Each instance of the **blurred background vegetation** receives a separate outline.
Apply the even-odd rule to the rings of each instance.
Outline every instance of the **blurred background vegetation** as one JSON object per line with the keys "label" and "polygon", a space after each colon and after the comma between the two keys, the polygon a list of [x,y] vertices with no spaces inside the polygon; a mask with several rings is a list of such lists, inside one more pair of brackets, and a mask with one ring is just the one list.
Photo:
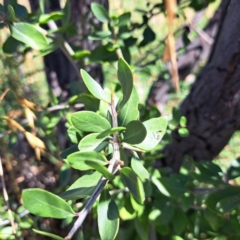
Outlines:
{"label": "blurred background vegetation", "polygon": [[[96,20],[90,11],[90,1],[67,1],[71,4],[68,11],[66,1],[19,1],[18,4],[26,7],[19,10],[19,20],[38,24],[46,30],[58,35],[61,41],[67,41],[74,52],[70,61],[63,49],[53,42],[51,48],[38,51],[33,49],[21,42],[9,38],[10,32],[4,22],[4,14],[1,9],[2,24],[0,34],[0,94],[1,98],[0,111],[0,153],[3,164],[3,171],[11,209],[18,226],[17,236],[13,235],[6,204],[2,195],[0,195],[0,239],[49,239],[31,232],[32,227],[63,235],[73,222],[72,219],[61,220],[44,219],[31,215],[21,204],[21,190],[27,188],[42,188],[58,194],[77,179],[81,173],[70,168],[63,160],[62,152],[72,145],[67,137],[66,128],[69,113],[87,108],[89,99],[85,94],[86,90],[74,68],[84,68],[100,83],[106,88],[116,88],[116,66],[119,50],[131,67],[134,75],[134,83],[140,97],[140,110],[143,120],[146,113],[150,116],[167,116],[170,121],[168,132],[159,146],[150,153],[145,153],[146,167],[156,166],[155,160],[161,157],[160,150],[171,141],[171,131],[179,128],[181,114],[178,109],[180,104],[188,95],[192,85],[207,62],[216,36],[220,20],[219,14],[222,10],[220,0],[177,0],[177,12],[174,27],[175,47],[177,56],[180,91],[176,92],[171,73],[171,63],[163,60],[169,28],[167,20],[164,2],[160,0],[140,1],[99,0],[95,2],[104,5],[112,19],[112,25],[103,24]],[[117,239],[173,239],[177,240],[184,239],[239,239],[240,234],[239,215],[239,208],[234,205],[234,212],[229,212],[224,215],[206,213],[203,204],[208,194],[220,188],[222,183],[238,185],[240,172],[238,159],[240,138],[238,130],[212,163],[205,163],[206,169],[186,158],[179,172],[189,177],[184,184],[185,189],[200,189],[199,192],[190,191],[184,195],[186,201],[178,202],[173,192],[173,198],[161,198],[163,202],[161,209],[169,202],[181,207],[174,212],[170,209],[160,215],[160,221],[154,214],[159,217],[159,212],[151,212],[148,217],[141,215],[142,207],[130,203],[130,198],[125,199],[125,206],[120,214],[123,221]],[[41,5],[46,13],[63,10],[65,17],[69,13],[68,19],[56,18],[57,27],[61,30],[55,32],[51,24],[39,22]],[[98,239],[96,220],[96,209],[93,209],[93,214],[88,217],[84,232],[85,238],[80,233],[75,239]],[[160,171],[160,175],[167,178],[170,170],[164,166]],[[148,230],[144,226],[146,218],[152,221]],[[178,188],[173,176],[169,184]],[[81,208],[83,202],[77,201],[74,206]],[[200,177],[190,174],[192,167]],[[229,179],[224,179],[227,172]],[[123,198],[119,195],[119,201]]]}

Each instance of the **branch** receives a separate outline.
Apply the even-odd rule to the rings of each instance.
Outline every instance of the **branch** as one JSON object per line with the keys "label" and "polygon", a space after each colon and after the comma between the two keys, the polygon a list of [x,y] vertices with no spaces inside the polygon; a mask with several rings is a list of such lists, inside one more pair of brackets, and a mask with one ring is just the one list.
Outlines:
{"label": "branch", "polygon": [[[65,238],[65,240],[69,240],[73,237],[76,232],[82,225],[87,215],[95,202],[103,190],[105,186],[108,182],[109,180],[104,177],[102,177],[95,190],[91,197],[89,199],[86,205],[80,213],[78,218],[74,224],[71,230]],[[113,134],[113,138],[112,142],[113,148],[113,157],[110,161],[109,168],[108,166],[108,171],[113,174],[115,174],[119,167],[121,162],[120,159],[120,145],[121,145],[118,132]],[[112,120],[113,122],[112,127],[118,127],[117,114],[115,107],[113,95],[112,96],[111,103],[109,103],[111,110],[112,116]]]}

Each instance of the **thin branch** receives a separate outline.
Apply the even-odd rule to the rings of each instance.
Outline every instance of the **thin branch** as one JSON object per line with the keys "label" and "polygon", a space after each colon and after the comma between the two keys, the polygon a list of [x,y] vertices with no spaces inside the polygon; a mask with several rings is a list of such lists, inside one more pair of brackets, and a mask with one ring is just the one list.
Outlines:
{"label": "thin branch", "polygon": [[[100,195],[104,188],[108,182],[108,181],[109,180],[104,177],[103,177],[98,184],[94,192],[90,198],[89,199],[86,205],[80,213],[78,218],[74,224],[71,230],[65,238],[67,240],[73,239],[72,238],[76,232],[82,225],[87,215],[92,207],[94,203]],[[110,163],[108,169],[109,173],[115,174],[117,170],[118,170],[121,163],[120,158],[120,145],[121,145],[118,132],[113,134],[113,138],[112,142],[113,148],[113,158],[109,161]],[[113,95],[112,94],[112,98],[111,103],[109,103],[111,110],[112,116],[112,120],[113,122],[112,127],[118,127],[117,114],[115,107]]]}
{"label": "thin branch", "polygon": [[0,176],[2,184],[3,194],[4,199],[6,203],[8,211],[9,219],[12,227],[13,233],[15,237],[16,240],[17,238],[16,231],[16,227],[14,222],[12,213],[9,202],[8,194],[6,188],[3,172],[2,161],[0,156]]}
{"label": "thin branch", "polygon": [[[24,210],[23,212],[18,215],[18,218],[22,218],[26,216],[30,213],[28,210]],[[0,227],[7,225],[12,222],[9,220],[5,220],[0,222]]]}
{"label": "thin branch", "polygon": [[[78,67],[72,58],[73,54],[74,56],[74,52],[73,50],[66,40],[61,37],[62,42],[63,41],[61,45],[60,44],[60,48],[65,55],[69,60],[75,71],[79,79],[81,79],[80,76],[79,68]],[[58,28],[58,27],[54,21],[52,20],[51,20],[47,23],[48,25],[48,27],[52,30],[57,30]]]}

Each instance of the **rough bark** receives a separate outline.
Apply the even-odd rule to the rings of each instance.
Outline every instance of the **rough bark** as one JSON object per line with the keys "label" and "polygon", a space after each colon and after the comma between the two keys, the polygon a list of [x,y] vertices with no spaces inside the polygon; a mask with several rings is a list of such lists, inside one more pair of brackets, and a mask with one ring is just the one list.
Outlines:
{"label": "rough bark", "polygon": [[233,133],[240,128],[240,106],[239,102],[240,96],[240,17],[240,1],[236,0],[226,0],[225,2],[228,6],[226,7],[221,26],[219,30],[213,50],[209,60],[207,64],[198,77],[189,94],[182,104],[180,108],[182,115],[186,116],[188,121],[187,127],[190,134],[188,137],[183,138],[179,136],[177,130],[173,131],[172,136],[172,143],[164,148],[165,158],[161,160],[163,164],[171,167],[174,171],[178,171],[183,159],[186,154],[193,158],[195,161],[206,160],[211,160],[219,154],[219,153],[228,142]]}

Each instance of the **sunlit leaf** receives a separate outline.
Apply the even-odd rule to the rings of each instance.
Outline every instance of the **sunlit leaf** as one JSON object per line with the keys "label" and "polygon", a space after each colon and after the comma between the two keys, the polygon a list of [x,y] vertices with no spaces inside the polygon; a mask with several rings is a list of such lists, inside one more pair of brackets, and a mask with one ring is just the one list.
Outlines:
{"label": "sunlit leaf", "polygon": [[104,7],[96,3],[92,3],[91,5],[91,9],[94,15],[99,21],[104,22],[109,22],[110,19],[107,11]]}
{"label": "sunlit leaf", "polygon": [[121,58],[120,58],[118,62],[118,69],[117,73],[118,75],[118,79],[121,85],[123,94],[123,98],[119,106],[120,109],[127,103],[131,95],[133,87],[133,78],[131,70],[129,66],[125,60]]}
{"label": "sunlit leaf", "polygon": [[86,174],[74,182],[65,192],[60,195],[63,199],[72,200],[82,198],[89,196],[91,196],[95,189],[102,176],[103,175],[96,171],[93,173],[88,175]]}
{"label": "sunlit leaf", "polygon": [[93,133],[83,137],[78,146],[80,151],[100,151],[105,148],[108,144],[109,143],[107,139],[108,138],[99,138],[99,133]]}
{"label": "sunlit leaf", "polygon": [[123,181],[128,188],[131,193],[135,199],[139,204],[143,204],[145,197],[144,191],[142,183],[137,176],[133,171],[132,169],[128,167],[125,167],[120,171]]}
{"label": "sunlit leaf", "polygon": [[108,169],[103,165],[101,161],[85,160],[84,163],[88,165],[92,168],[101,173],[103,176],[109,180],[113,180],[114,179],[114,175],[108,171]]}
{"label": "sunlit leaf", "polygon": [[45,236],[55,239],[59,240],[63,240],[65,239],[61,237],[54,234],[42,231],[36,229],[32,229],[35,233]]}
{"label": "sunlit leaf", "polygon": [[147,134],[145,138],[141,143],[136,145],[136,147],[140,148],[147,151],[153,148],[159,143],[166,131],[167,126],[168,122],[166,118],[162,117],[158,117],[160,118],[153,118],[144,122],[143,123],[147,131]]}
{"label": "sunlit leaf", "polygon": [[82,78],[87,88],[91,94],[97,98],[102,100],[106,102],[110,102],[110,101],[105,94],[101,86],[84,70],[82,69],[80,70]]}
{"label": "sunlit leaf", "polygon": [[22,42],[31,47],[34,49],[39,50],[46,48],[48,46],[48,42],[45,36],[39,31],[31,24],[23,22],[18,22],[20,23],[16,23],[13,25],[9,25],[12,34],[12,38],[13,37],[19,41]]}
{"label": "sunlit leaf", "polygon": [[69,165],[74,168],[82,171],[90,169],[95,169],[89,165],[85,163],[85,160],[90,160],[95,161],[104,166],[105,165],[107,164],[107,160],[105,156],[102,154],[98,152],[94,151],[83,151],[79,152],[76,152],[72,154],[70,154],[67,158]]}
{"label": "sunlit leaf", "polygon": [[149,173],[146,168],[145,168],[141,162],[141,160],[139,159],[137,154],[135,153],[131,159],[131,166],[133,170],[140,178],[144,178],[149,179]]}
{"label": "sunlit leaf", "polygon": [[98,114],[90,111],[80,111],[82,112],[73,113],[71,116],[71,120],[72,124],[77,130],[87,132],[93,132],[100,133],[106,130],[111,129],[111,126],[108,120],[104,118]]}
{"label": "sunlit leaf", "polygon": [[118,122],[120,126],[126,126],[128,122],[135,120],[137,120],[139,116],[138,105],[139,101],[139,97],[137,92],[134,86],[131,93],[131,95],[128,101],[123,107],[120,111],[118,115]]}
{"label": "sunlit leaf", "polygon": [[111,198],[109,194],[107,191],[103,191],[100,198],[97,210],[98,214],[98,227],[101,239],[104,240],[114,240],[117,234],[119,227],[119,216],[118,209],[116,204]]}
{"label": "sunlit leaf", "polygon": [[58,20],[62,19],[64,15],[63,12],[59,11],[54,11],[56,12],[52,12],[48,14],[41,14],[39,19],[39,23],[42,24],[44,24],[50,21],[51,20],[55,21]]}
{"label": "sunlit leaf", "polygon": [[25,207],[33,214],[43,217],[49,217],[53,218],[62,219],[70,217],[75,215],[75,213],[68,203],[66,202],[61,198],[56,195],[53,194],[42,189],[37,189],[31,188],[33,189],[28,189],[24,190],[22,195],[24,206]]}

